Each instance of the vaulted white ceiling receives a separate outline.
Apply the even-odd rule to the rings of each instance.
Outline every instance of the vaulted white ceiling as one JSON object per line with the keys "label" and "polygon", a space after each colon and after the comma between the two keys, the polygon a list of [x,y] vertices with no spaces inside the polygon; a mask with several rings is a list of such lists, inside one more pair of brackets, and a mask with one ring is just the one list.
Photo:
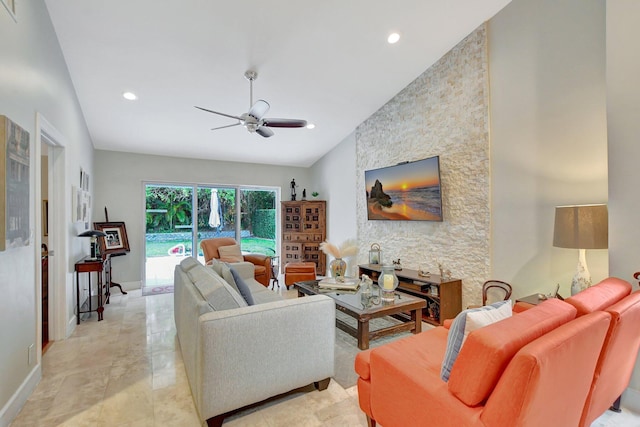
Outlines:
{"label": "vaulted white ceiling", "polygon": [[[511,0],[329,0],[313,2],[286,0],[204,1],[159,2],[154,0],[111,1],[45,0],[77,93],[95,148],[100,149],[174,156],[284,165],[309,166],[349,135],[355,128],[472,31],[503,8]],[[249,85],[243,74],[249,68],[260,74],[254,84],[254,99],[265,98],[272,106],[266,117],[303,118],[316,125],[315,129],[275,129],[274,137],[264,138],[239,126],[214,131],[210,128],[235,123],[231,120],[195,109],[196,105],[238,116],[249,110]],[[390,32],[400,32],[401,40],[393,45],[386,43]],[[127,101],[121,96],[124,91],[132,91],[140,97],[135,101]]]}

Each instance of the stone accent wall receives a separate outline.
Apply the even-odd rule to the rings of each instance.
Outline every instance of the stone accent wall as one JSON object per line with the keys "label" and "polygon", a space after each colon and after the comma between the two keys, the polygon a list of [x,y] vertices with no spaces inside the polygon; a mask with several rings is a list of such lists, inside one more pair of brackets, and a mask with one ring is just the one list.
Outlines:
{"label": "stone accent wall", "polygon": [[[404,267],[417,269],[419,264],[426,263],[432,272],[438,272],[436,259],[440,260],[453,276],[463,280],[463,306],[481,301],[481,286],[490,273],[490,210],[488,70],[486,28],[484,24],[467,37],[356,129],[358,240],[361,244],[358,263],[366,263],[371,243],[381,244],[385,263],[400,258]],[[418,160],[436,155],[440,158],[444,222],[406,221],[367,221],[364,170],[394,165],[400,162]]]}

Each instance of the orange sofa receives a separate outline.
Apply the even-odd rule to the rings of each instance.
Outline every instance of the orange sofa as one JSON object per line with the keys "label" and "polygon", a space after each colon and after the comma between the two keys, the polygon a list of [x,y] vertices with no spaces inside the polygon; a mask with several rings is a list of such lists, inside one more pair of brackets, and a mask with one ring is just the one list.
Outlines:
{"label": "orange sofa", "polygon": [[[378,422],[385,427],[434,425],[441,426],[516,426],[563,425],[586,426],[604,411],[627,385],[631,373],[624,379],[629,366],[633,367],[638,348],[628,328],[640,311],[640,295],[629,295],[630,284],[610,278],[607,283],[586,294],[567,302],[551,299],[509,318],[472,332],[467,339],[452,369],[449,383],[440,380],[440,370],[447,343],[447,328],[440,327],[360,353],[356,358],[355,367],[359,375],[358,390],[360,406],[373,426]],[[631,342],[629,352],[619,348],[621,343]]]}
{"label": "orange sofa", "polygon": [[640,290],[631,294],[631,285],[626,281],[615,278],[609,278],[565,300],[577,308],[579,316],[597,310],[604,310],[613,317],[601,353],[583,411],[579,426],[584,427],[590,426],[594,420],[609,408],[619,411],[620,399],[621,395],[628,385],[633,371],[640,346],[640,336],[637,332],[637,326],[640,322]]}

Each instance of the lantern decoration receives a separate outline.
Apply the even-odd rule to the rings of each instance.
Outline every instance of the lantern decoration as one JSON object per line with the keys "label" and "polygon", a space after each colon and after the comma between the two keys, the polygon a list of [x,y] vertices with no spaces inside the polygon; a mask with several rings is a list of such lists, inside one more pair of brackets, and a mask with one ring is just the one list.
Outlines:
{"label": "lantern decoration", "polygon": [[382,252],[380,248],[380,244],[375,243],[371,245],[371,248],[369,252],[369,264],[372,264],[377,265],[382,263]]}

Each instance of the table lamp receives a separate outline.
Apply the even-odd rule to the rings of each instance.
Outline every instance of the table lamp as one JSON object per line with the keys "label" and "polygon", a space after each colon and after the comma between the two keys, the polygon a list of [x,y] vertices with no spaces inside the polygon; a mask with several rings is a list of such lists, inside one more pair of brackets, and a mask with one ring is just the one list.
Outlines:
{"label": "table lamp", "polygon": [[608,213],[606,204],[559,206],[555,208],[555,218],[553,247],[579,249],[579,257],[577,269],[571,283],[571,294],[574,295],[592,285],[591,277],[586,264],[586,249],[608,249]]}
{"label": "table lamp", "polygon": [[90,257],[85,260],[87,261],[98,261],[97,254],[97,237],[104,237],[107,235],[103,232],[98,230],[89,230],[79,234],[79,237],[91,237],[91,253]]}

